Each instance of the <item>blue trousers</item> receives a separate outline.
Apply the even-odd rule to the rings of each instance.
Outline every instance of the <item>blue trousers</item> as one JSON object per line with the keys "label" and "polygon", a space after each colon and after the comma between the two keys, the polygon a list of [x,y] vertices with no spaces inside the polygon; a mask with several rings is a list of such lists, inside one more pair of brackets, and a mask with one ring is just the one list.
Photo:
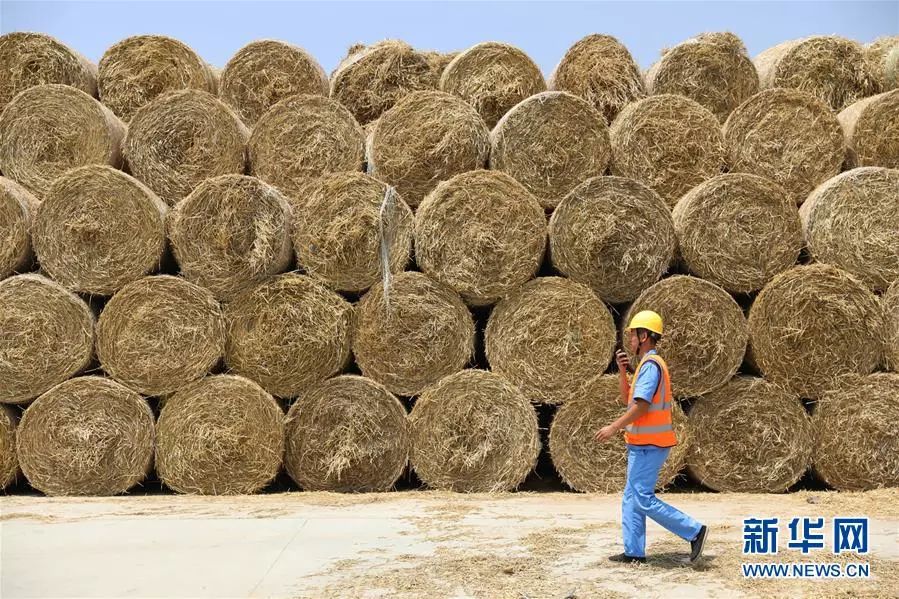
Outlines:
{"label": "blue trousers", "polygon": [[645,557],[646,533],[646,520],[647,516],[671,532],[688,541],[694,539],[700,530],[701,524],[689,516],[657,498],[654,492],[660,469],[671,449],[652,446],[644,446],[628,445],[627,479],[622,502],[622,522],[624,546],[624,553],[629,556]]}

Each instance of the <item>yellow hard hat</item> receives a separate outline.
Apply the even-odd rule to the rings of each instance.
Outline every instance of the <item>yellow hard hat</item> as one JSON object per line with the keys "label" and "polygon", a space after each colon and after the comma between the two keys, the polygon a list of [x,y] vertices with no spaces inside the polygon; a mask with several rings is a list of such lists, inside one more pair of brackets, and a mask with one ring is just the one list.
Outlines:
{"label": "yellow hard hat", "polygon": [[640,328],[648,330],[661,335],[663,334],[663,322],[661,316],[656,312],[648,310],[644,310],[639,312],[633,316],[627,328],[630,330]]}

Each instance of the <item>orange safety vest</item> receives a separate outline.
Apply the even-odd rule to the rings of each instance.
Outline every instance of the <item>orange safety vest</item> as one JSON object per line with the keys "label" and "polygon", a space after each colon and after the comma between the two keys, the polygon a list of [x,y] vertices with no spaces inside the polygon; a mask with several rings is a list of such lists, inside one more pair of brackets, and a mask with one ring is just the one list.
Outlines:
{"label": "orange safety vest", "polygon": [[[663,359],[658,354],[650,354],[644,356],[635,372],[639,373],[643,365],[648,361],[656,363],[660,369],[660,382],[652,398],[648,412],[626,427],[626,443],[634,445],[653,445],[661,447],[672,447],[678,443],[672,426],[671,407],[672,397],[669,372]],[[635,385],[631,384],[629,398],[629,405],[635,401],[634,396]]]}

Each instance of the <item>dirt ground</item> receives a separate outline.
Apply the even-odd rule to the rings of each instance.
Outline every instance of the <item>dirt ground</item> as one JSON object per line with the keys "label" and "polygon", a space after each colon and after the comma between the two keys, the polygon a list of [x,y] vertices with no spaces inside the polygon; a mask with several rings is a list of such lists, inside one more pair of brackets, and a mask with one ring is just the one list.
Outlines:
{"label": "dirt ground", "polygon": [[[649,562],[645,565],[615,565],[606,556],[620,552],[619,496],[564,493],[522,493],[499,495],[465,495],[420,491],[357,495],[300,492],[242,497],[141,496],[85,499],[14,496],[0,498],[0,595],[4,597],[442,597],[515,598],[812,596],[816,597],[899,596],[899,489],[856,493],[804,491],[786,495],[671,493],[663,497],[712,527],[705,558],[695,566],[687,563],[687,544],[652,524],[649,529]],[[780,516],[782,549],[788,539],[784,520],[796,516],[870,516],[870,580],[751,580],[742,578],[742,518],[752,516]],[[859,561],[858,557],[833,556],[828,548],[803,558],[799,551],[782,552],[775,560],[792,562]]]}

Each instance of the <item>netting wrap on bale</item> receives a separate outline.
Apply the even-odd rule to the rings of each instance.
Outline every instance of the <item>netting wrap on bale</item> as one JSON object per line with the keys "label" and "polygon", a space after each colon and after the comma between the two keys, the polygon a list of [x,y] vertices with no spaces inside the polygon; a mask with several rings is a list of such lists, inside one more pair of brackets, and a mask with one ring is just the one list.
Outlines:
{"label": "netting wrap on bale", "polygon": [[210,93],[193,89],[187,89],[163,94],[139,110],[131,120],[125,144],[125,157],[132,173],[171,206],[185,197],[200,183],[207,178],[225,174],[242,174],[245,168],[248,131],[233,111]]}
{"label": "netting wrap on bale", "polygon": [[428,54],[416,50],[404,42],[397,40],[385,40],[369,46],[362,45],[351,47],[349,52],[330,76],[330,96],[349,109],[356,119],[363,125],[378,118],[411,92],[435,89],[440,76],[434,67]]}
{"label": "netting wrap on bale", "polygon": [[[564,404],[554,416],[549,433],[549,450],[555,467],[566,484],[577,491],[593,493],[618,493],[625,487],[627,468],[627,451],[623,434],[601,444],[594,438],[597,431],[613,422],[624,413],[626,407],[620,403],[620,390],[617,375],[602,375],[590,378],[582,385],[578,397]],[[691,444],[692,433],[690,424],[678,403],[674,402],[671,407],[672,417],[677,443],[671,450],[660,471],[656,488],[664,488],[672,483],[684,466],[684,458]]]}
{"label": "netting wrap on bale", "polygon": [[759,90],[759,77],[742,41],[733,32],[703,34],[663,51],[661,58],[646,72],[646,87],[649,94],[678,94],[692,99],[711,111],[723,122],[736,107]]}
{"label": "netting wrap on bale", "polygon": [[323,176],[309,186],[305,195],[293,201],[294,222],[292,237],[298,264],[310,275],[339,290],[354,292],[364,291],[382,278],[382,260],[385,251],[390,273],[401,273],[409,261],[412,249],[413,233],[413,212],[393,188],[362,172],[340,172]]}
{"label": "netting wrap on bale", "polygon": [[10,179],[0,176],[0,280],[14,273],[28,269],[33,258],[31,240],[31,232],[34,215],[39,203],[37,199],[27,190]]}
{"label": "netting wrap on bale", "polygon": [[559,404],[577,398],[584,381],[607,368],[612,357],[616,340],[615,324],[609,310],[587,286],[559,277],[542,277],[525,285],[499,303],[492,311],[485,333],[485,351],[492,370],[517,386],[534,403]]}
{"label": "netting wrap on bale", "polygon": [[87,59],[50,36],[41,33],[23,32],[12,32],[0,36],[0,73],[5,74],[0,81],[0,111],[20,92],[37,85],[54,84],[68,85],[92,95],[96,93],[97,67]]}
{"label": "netting wrap on bale", "polygon": [[881,92],[881,85],[866,58],[862,47],[858,42],[836,36],[814,36],[807,38],[784,42],[767,49],[756,57],[754,61],[759,74],[761,89],[776,88],[793,88],[810,93],[824,102],[833,109],[838,111],[860,99]]}
{"label": "netting wrap on bale", "polygon": [[0,354],[0,403],[25,403],[87,367],[93,351],[94,335],[94,317],[86,303],[81,298],[39,274],[22,274],[0,281]]}
{"label": "netting wrap on bale", "polygon": [[482,42],[458,54],[444,69],[439,80],[439,90],[462,97],[475,108],[489,127],[493,127],[507,111],[526,98],[546,90],[546,83],[538,66],[521,50],[508,44],[497,42]]}
{"label": "netting wrap on bale", "polygon": [[52,388],[32,403],[24,413],[17,429],[17,452],[21,469],[31,485],[47,495],[113,495],[123,493],[143,480],[151,469],[155,439],[155,427],[153,414],[146,400],[135,392],[111,380],[95,376],[87,376],[68,380]]}
{"label": "netting wrap on bale", "polygon": [[285,461],[287,472],[305,491],[373,492],[390,490],[406,469],[410,448],[410,436],[405,409],[401,402],[380,384],[360,376],[345,375],[330,379],[311,389],[294,403],[289,412],[286,427],[287,442]]}
{"label": "netting wrap on bale", "polygon": [[584,182],[568,194],[552,215],[549,226],[550,253],[553,266],[568,277],[590,286],[604,300],[613,303],[630,302],[665,273],[673,257],[675,245],[675,231],[669,208],[659,195],[644,185],[624,177],[596,177]]}
{"label": "netting wrap on bale", "polygon": [[284,449],[283,409],[274,398],[251,380],[234,375],[215,375],[195,382],[166,398],[162,406],[157,426],[156,469],[162,482],[177,492],[210,495],[249,494],[260,490],[273,480],[280,468]]}
{"label": "netting wrap on bale", "polygon": [[885,351],[886,365],[896,372],[899,372],[899,280],[897,280],[887,291],[882,298],[882,302],[886,321],[886,342]]}
{"label": "netting wrap on bale", "polygon": [[106,164],[116,167],[121,166],[121,143],[126,131],[125,125],[107,108],[86,93],[70,86],[55,84],[34,86],[17,95],[0,114],[0,168],[5,176],[26,187],[40,199],[46,194],[55,179],[71,168],[92,164]]}
{"label": "netting wrap on bale", "polygon": [[747,322],[740,307],[728,293],[712,283],[690,276],[677,275],[660,281],[642,293],[630,307],[621,323],[624,328],[634,315],[643,310],[651,310],[660,314],[664,323],[664,334],[658,345],[658,350],[669,367],[673,392],[676,397],[690,397],[707,393],[725,384],[736,372],[743,360],[748,340]]}
{"label": "netting wrap on bale", "polygon": [[566,92],[544,92],[523,101],[511,109],[500,121],[491,133],[490,169],[505,171],[538,198],[543,208],[552,209],[575,187],[591,177],[603,175],[612,156],[608,130],[601,113],[583,99]]}
{"label": "netting wrap on bale", "polygon": [[15,482],[19,471],[19,467],[16,449],[16,429],[19,419],[17,410],[9,405],[0,404],[0,490],[4,489]]}
{"label": "netting wrap on bale", "polygon": [[210,178],[201,183],[170,212],[167,225],[169,238],[182,275],[187,279],[210,290],[219,299],[226,300],[287,269],[291,259],[291,243],[290,239],[291,211],[286,198],[275,188],[254,177],[234,174]]}
{"label": "netting wrap on bale", "polygon": [[311,94],[327,96],[329,92],[328,77],[315,58],[298,46],[277,40],[256,40],[242,47],[226,64],[221,74],[219,96],[232,107],[246,124],[252,126],[272,106],[284,99],[297,94]]}
{"label": "netting wrap on bale", "polygon": [[357,363],[365,375],[382,384],[394,393],[407,396],[416,395],[445,376],[463,369],[474,354],[475,329],[472,317],[462,300],[452,289],[418,272],[404,272],[391,279],[386,291],[382,282],[376,285],[358,302],[353,344],[353,350]]}
{"label": "netting wrap on bale", "polygon": [[342,171],[361,171],[365,158],[365,140],[363,130],[347,109],[334,100],[316,95],[300,95],[287,98],[272,107],[256,123],[247,147],[251,173],[276,187],[296,201],[302,201],[308,193],[307,188],[314,179],[328,173]]}
{"label": "netting wrap on bale", "polygon": [[440,91],[423,91],[410,94],[379,118],[367,141],[367,167],[370,174],[394,186],[408,204],[414,209],[439,182],[460,173],[485,167],[489,151],[489,130],[475,109],[458,97]]}
{"label": "netting wrap on bale", "polygon": [[196,89],[216,94],[216,79],[213,70],[189,47],[181,41],[162,35],[137,35],[125,39],[108,48],[100,60],[97,84],[100,100],[127,123],[138,110],[166,92],[187,89]]}
{"label": "netting wrap on bale", "polygon": [[864,374],[872,372],[881,359],[884,335],[884,323],[878,299],[861,281],[839,268],[823,263],[796,267],[778,275],[761,291],[750,309],[749,318],[753,360],[767,379],[783,386],[805,398],[816,398],[831,386],[840,375],[853,373]]}
{"label": "netting wrap on bale", "polygon": [[876,167],[861,167],[841,174],[820,185],[808,198],[800,209],[808,252],[814,260],[834,265],[852,274],[876,291],[885,291],[892,282],[899,280],[899,170]]}
{"label": "netting wrap on bale", "polygon": [[838,173],[844,159],[845,149],[842,129],[836,117],[826,104],[807,93],[790,89],[771,89],[760,92],[739,106],[730,116],[724,126],[724,139],[727,150],[727,165],[730,172],[744,172],[763,176],[783,186],[797,204],[801,204],[814,187]]}
{"label": "netting wrap on bale", "polygon": [[444,378],[424,392],[417,400],[409,418],[412,437],[411,463],[416,473],[428,487],[465,492],[492,492],[516,489],[535,466],[541,445],[536,414],[531,404],[518,388],[496,374],[481,370],[465,370]]}
{"label": "netting wrap on bale", "polygon": [[717,176],[697,186],[682,197],[675,206],[672,215],[677,236],[679,257],[691,272],[722,287],[731,293],[749,293],[759,289],[777,274],[793,266],[798,259],[803,245],[801,221],[794,201],[781,186],[761,176],[742,173],[730,173]]}
{"label": "netting wrap on bale", "polygon": [[415,251],[417,263],[423,272],[454,289],[471,305],[490,305],[534,276],[541,264],[546,244],[546,219],[542,208],[536,198],[511,176],[497,171],[478,170],[460,174],[441,183],[422,202],[415,216]]}
{"label": "netting wrap on bale", "polygon": [[812,419],[815,433],[814,467],[816,474],[832,487],[841,490],[863,490],[885,487],[899,487],[899,438],[895,431],[895,423],[899,417],[899,405],[896,400],[899,395],[899,374],[875,373],[867,376],[850,376],[842,380],[832,389],[824,393],[815,406]]}
{"label": "netting wrap on bale", "polygon": [[71,170],[56,179],[36,211],[32,231],[34,250],[43,271],[69,289],[89,294],[110,295],[129,282],[158,269],[166,247],[165,228],[166,205],[147,187],[132,177],[109,166],[91,165]]}
{"label": "netting wrap on bale", "polygon": [[885,36],[877,39],[865,47],[865,56],[876,79],[881,85],[882,89],[886,91],[899,88],[899,36]]}
{"label": "netting wrap on bale", "polygon": [[798,396],[761,378],[738,376],[717,390],[698,398],[690,412],[692,443],[686,457],[688,472],[700,482],[718,492],[783,493],[801,478],[811,463],[813,444],[813,431],[811,421]]}
{"label": "netting wrap on bale", "polygon": [[576,42],[566,53],[554,70],[550,78],[549,85],[550,89],[570,92],[585,99],[603,115],[608,123],[612,122],[624,106],[645,96],[644,80],[639,67],[627,48],[612,36],[596,34],[591,34]]}
{"label": "netting wrap on bale", "polygon": [[847,146],[846,166],[880,166],[894,169],[899,168],[899,89],[861,100],[849,106],[839,113],[838,119],[843,129]]}
{"label": "netting wrap on bale", "polygon": [[612,124],[610,131],[612,154],[611,170],[612,174],[631,178],[652,188],[671,206],[692,187],[720,173],[724,165],[725,150],[719,122],[715,115],[694,100],[674,94],[662,94],[644,99],[625,107]]}
{"label": "netting wrap on bale", "polygon": [[287,397],[301,395],[308,388],[338,373],[347,365],[350,354],[350,336],[354,313],[353,305],[309,276],[284,273],[242,294],[227,305],[225,311],[228,324],[225,359],[228,366],[234,373],[251,378],[273,395]]}
{"label": "netting wrap on bale", "polygon": [[126,285],[109,301],[100,316],[97,327],[97,354],[103,368],[112,378],[146,395],[160,395],[172,392],[205,374],[217,364],[223,354],[225,324],[221,308],[210,291],[178,277],[161,275],[143,278]]}

